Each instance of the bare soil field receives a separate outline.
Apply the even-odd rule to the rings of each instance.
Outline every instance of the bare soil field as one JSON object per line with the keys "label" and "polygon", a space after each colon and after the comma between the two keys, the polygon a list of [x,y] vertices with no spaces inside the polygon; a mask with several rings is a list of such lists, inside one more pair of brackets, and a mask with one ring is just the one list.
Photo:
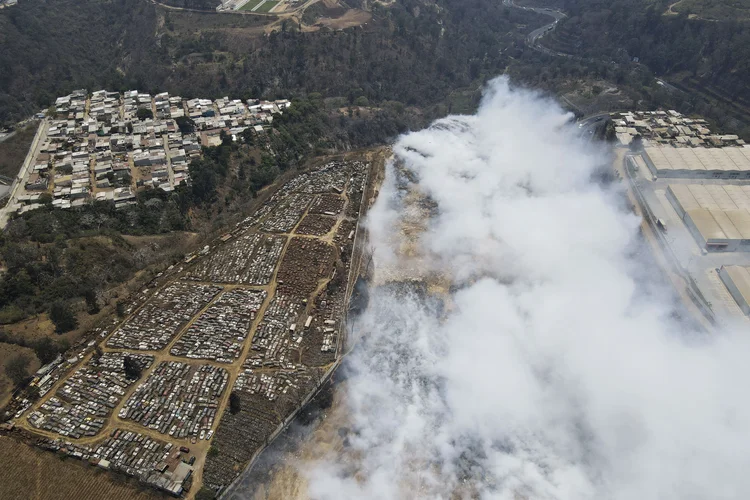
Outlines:
{"label": "bare soil field", "polygon": [[314,26],[305,27],[302,31],[314,31],[324,27],[333,30],[339,30],[362,25],[370,21],[372,17],[371,13],[358,9],[349,9],[340,16],[336,17],[322,17],[318,19]]}
{"label": "bare soil field", "polygon": [[39,450],[10,438],[0,435],[0,498],[9,499],[48,500],[52,499],[69,500],[92,500],[96,499],[119,500],[152,500],[168,498],[152,490],[139,487],[136,481],[115,476],[93,466],[85,465],[82,461],[71,459],[62,460],[51,453]]}
{"label": "bare soil field", "polygon": [[46,313],[38,315],[16,323],[5,325],[5,330],[14,337],[21,337],[28,342],[32,342],[40,339],[44,337],[50,337],[54,340],[69,337],[54,335],[54,325],[48,318]]}

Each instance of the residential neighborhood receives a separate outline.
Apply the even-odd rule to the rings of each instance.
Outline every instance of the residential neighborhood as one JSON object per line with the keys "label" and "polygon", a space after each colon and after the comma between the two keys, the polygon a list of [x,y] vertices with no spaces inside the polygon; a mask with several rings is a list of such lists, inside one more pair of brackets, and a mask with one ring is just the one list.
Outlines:
{"label": "residential neighborhood", "polygon": [[658,145],[666,145],[678,147],[723,147],[744,146],[745,142],[738,136],[733,134],[716,134],[711,131],[706,119],[698,117],[688,117],[675,110],[657,110],[653,111],[630,111],[619,113],[612,113],[611,117],[614,123],[616,136],[620,145],[627,146],[637,137],[647,140],[649,144]]}
{"label": "residential neighborhood", "polygon": [[100,90],[90,94],[85,90],[78,90],[68,95],[59,97],[46,113],[38,115],[41,120],[38,132],[7,206],[5,215],[30,211],[49,203],[58,208],[79,207],[94,200],[113,202],[117,208],[134,204],[138,190],[153,188],[169,192],[189,181],[189,162],[201,156],[202,148],[219,145],[224,136],[236,141],[238,135],[250,128],[257,134],[272,123],[273,118],[291,105],[289,100],[268,101],[221,98],[215,100],[198,98],[186,99],[163,92],[154,96],[134,90],[122,93]]}

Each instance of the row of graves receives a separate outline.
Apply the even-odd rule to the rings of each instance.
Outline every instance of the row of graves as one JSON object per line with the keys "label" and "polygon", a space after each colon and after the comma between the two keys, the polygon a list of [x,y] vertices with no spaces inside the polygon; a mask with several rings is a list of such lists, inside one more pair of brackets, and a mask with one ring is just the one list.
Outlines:
{"label": "row of graves", "polygon": [[[366,181],[367,165],[348,162],[332,162],[318,170],[301,174],[278,190],[255,215],[244,220],[243,227],[265,232],[291,234],[276,274],[276,288],[253,335],[250,347],[231,390],[241,400],[241,410],[236,413],[224,412],[211,446],[219,452],[208,456],[204,470],[204,485],[221,492],[274,436],[287,424],[303,402],[313,394],[336,359],[338,338],[345,318],[347,284],[359,207]],[[353,197],[357,206],[351,208]]]}
{"label": "row of graves", "polygon": [[224,369],[209,364],[195,365],[172,361],[164,361],[154,368],[149,376],[134,392],[119,412],[119,418],[132,420],[146,427],[180,439],[204,439],[212,427],[221,396],[227,384],[228,372]]}
{"label": "row of graves", "polygon": [[155,439],[140,433],[117,428],[111,431],[110,435],[95,445],[81,445],[58,439],[42,439],[37,444],[43,448],[85,461],[105,470],[117,471],[137,478],[145,484],[180,497],[190,484],[194,469],[191,463],[195,457],[189,457],[189,448],[179,447],[172,443]]}
{"label": "row of graves", "polygon": [[99,433],[113,410],[122,400],[127,390],[138,378],[126,372],[126,358],[139,367],[137,371],[146,370],[153,361],[153,356],[138,354],[115,353],[107,352],[98,357],[93,355],[89,361],[73,373],[57,391],[55,395],[46,400],[38,409],[30,413],[28,417],[29,423],[36,428],[56,433],[68,437],[77,438],[94,436]]}
{"label": "row of graves", "polygon": [[239,357],[251,326],[267,295],[265,290],[236,289],[225,292],[202,313],[180,337],[170,350],[172,355],[196,359],[210,360],[225,363],[232,363]]}
{"label": "row of graves", "polygon": [[116,349],[162,350],[182,328],[188,322],[221,291],[222,287],[215,285],[195,284],[179,281],[175,281],[156,293],[132,316],[119,328],[112,334],[107,343],[108,347]]}

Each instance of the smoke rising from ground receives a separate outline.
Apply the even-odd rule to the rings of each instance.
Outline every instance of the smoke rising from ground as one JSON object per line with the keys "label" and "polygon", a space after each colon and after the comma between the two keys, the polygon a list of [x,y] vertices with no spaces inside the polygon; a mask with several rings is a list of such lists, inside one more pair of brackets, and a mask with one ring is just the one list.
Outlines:
{"label": "smoke rising from ground", "polygon": [[355,329],[368,335],[351,356],[347,394],[352,426],[348,451],[308,470],[311,496],[317,499],[473,498],[514,499],[626,500],[747,499],[750,492],[750,404],[743,386],[750,377],[748,332],[729,332],[709,337],[690,332],[672,319],[669,292],[651,293],[638,281],[638,221],[621,207],[616,193],[589,180],[605,156],[574,136],[575,128],[560,107],[532,92],[510,89],[505,78],[491,82],[476,116],[451,116],[425,130],[401,137],[393,149],[405,172],[393,165],[368,223],[375,249],[375,265],[380,277],[399,273],[453,283],[450,294],[435,294],[420,284],[384,285],[372,291],[369,305]]}

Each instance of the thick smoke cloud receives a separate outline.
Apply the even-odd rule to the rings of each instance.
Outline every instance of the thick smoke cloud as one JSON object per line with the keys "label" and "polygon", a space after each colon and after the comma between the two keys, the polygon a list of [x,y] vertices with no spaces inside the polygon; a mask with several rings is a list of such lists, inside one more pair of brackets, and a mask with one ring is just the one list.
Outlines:
{"label": "thick smoke cloud", "polygon": [[674,321],[668,289],[651,293],[636,277],[646,264],[638,261],[638,221],[620,206],[617,193],[590,181],[596,167],[606,161],[603,153],[577,139],[565,113],[552,102],[530,92],[510,89],[506,79],[492,81],[476,116],[452,116],[400,139],[394,149],[397,158],[368,221],[375,250],[375,263],[381,282],[399,274],[452,284],[447,294],[432,293],[428,285],[385,285],[375,289],[355,331],[367,333],[348,361],[352,373],[346,385],[352,429],[347,452],[315,466],[308,474],[311,496],[318,499],[459,498],[613,500],[750,499],[750,401],[744,388],[750,377],[750,338],[746,331],[701,335]]}

